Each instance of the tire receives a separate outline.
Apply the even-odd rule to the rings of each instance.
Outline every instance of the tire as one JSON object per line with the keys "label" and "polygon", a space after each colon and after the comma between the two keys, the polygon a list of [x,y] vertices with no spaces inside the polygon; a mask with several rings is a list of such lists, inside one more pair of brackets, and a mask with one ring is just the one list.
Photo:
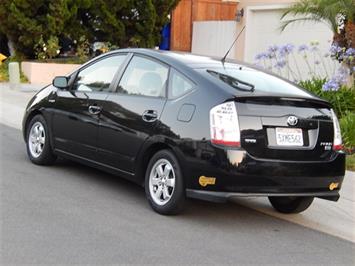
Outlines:
{"label": "tire", "polygon": [[145,179],[145,192],[148,201],[153,210],[160,214],[167,215],[172,215],[177,214],[183,210],[185,199],[185,189],[182,172],[178,160],[172,152],[168,150],[161,150],[154,155],[149,162],[146,170]]}
{"label": "tire", "polygon": [[312,203],[314,199],[314,197],[269,197],[269,200],[274,209],[281,213],[289,214],[296,213],[300,213],[306,210]]}
{"label": "tire", "polygon": [[40,165],[50,165],[54,163],[57,157],[53,153],[52,148],[50,142],[50,136],[46,121],[42,115],[35,115],[31,120],[28,125],[26,135],[26,144],[27,152],[28,156],[32,163]]}

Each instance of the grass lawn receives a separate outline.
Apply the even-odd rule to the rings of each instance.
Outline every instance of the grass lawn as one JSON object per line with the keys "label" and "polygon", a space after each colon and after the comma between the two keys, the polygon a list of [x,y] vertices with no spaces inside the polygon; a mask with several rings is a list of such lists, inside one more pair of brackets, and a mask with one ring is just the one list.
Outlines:
{"label": "grass lawn", "polygon": [[4,63],[0,65],[0,82],[5,82],[9,80],[7,65],[8,64]]}
{"label": "grass lawn", "polygon": [[355,154],[351,154],[353,155],[347,155],[346,158],[346,169],[351,171],[355,171]]}
{"label": "grass lawn", "polygon": [[[9,80],[8,68],[8,64],[7,62],[0,64],[0,82],[8,82]],[[22,83],[26,83],[28,82],[27,78],[23,75],[22,71],[20,71],[20,82]]]}

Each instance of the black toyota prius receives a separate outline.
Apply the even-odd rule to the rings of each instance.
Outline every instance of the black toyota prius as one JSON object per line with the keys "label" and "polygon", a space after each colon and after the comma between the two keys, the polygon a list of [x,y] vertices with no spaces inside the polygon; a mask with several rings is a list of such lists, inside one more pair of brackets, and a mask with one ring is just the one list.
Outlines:
{"label": "black toyota prius", "polygon": [[187,197],[223,202],[235,197],[254,196],[268,197],[273,207],[283,213],[298,213],[307,209],[315,197],[337,201],[345,172],[345,155],[342,151],[341,135],[337,118],[329,103],[283,79],[243,63],[183,53],[165,52],[146,49],[123,49],[107,53],[93,59],[69,75],[57,77],[30,100],[23,121],[23,133],[29,158],[35,164],[46,165],[54,163],[58,156],[73,160],[131,180],[145,187],[146,196],[152,208],[160,214],[173,214],[181,211]]}

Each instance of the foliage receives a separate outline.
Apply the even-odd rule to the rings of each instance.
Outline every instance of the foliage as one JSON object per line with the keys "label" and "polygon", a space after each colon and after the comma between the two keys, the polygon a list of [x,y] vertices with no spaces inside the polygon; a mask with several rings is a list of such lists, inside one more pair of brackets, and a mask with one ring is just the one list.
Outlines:
{"label": "foliage", "polygon": [[282,25],[282,30],[292,23],[303,21],[317,21],[315,22],[323,21],[327,22],[330,26],[333,32],[337,33],[339,29],[339,15],[345,17],[346,19],[354,22],[355,16],[355,4],[353,0],[300,0],[295,3],[286,9],[282,17],[283,18],[290,14],[295,15],[302,15],[303,17],[288,19],[284,21]]}
{"label": "foliage", "polygon": [[298,17],[284,20],[281,29],[284,30],[289,25],[296,22],[305,21],[322,21],[328,23],[334,34],[334,43],[340,46],[348,48],[355,48],[355,0],[301,0],[288,7],[281,18],[284,19],[290,14],[302,17]]}
{"label": "foliage", "polygon": [[76,54],[80,61],[86,61],[88,59],[90,51],[90,46],[89,41],[84,37],[86,36],[81,36],[79,39],[77,47],[77,51]]}
{"label": "foliage", "polygon": [[346,114],[339,120],[342,133],[344,146],[349,150],[352,151],[355,149],[355,113],[353,112],[346,112]]}
{"label": "foliage", "polygon": [[14,43],[16,51],[30,58],[35,58],[35,46],[39,43],[41,36],[46,44],[51,37],[58,37],[68,29],[77,29],[74,24],[67,25],[69,21],[73,21],[77,14],[78,8],[87,6],[89,0],[64,0],[60,1],[38,0],[0,0],[1,5],[0,14],[0,31],[6,34],[7,37]]}
{"label": "foliage", "polygon": [[[9,57],[4,63],[0,65],[0,82],[8,82],[9,80],[8,64],[15,61],[17,62],[19,58],[17,57]],[[28,81],[26,77],[23,73],[24,72],[20,71],[20,81],[24,83]]]}
{"label": "foliage", "polygon": [[346,157],[346,169],[350,171],[355,171],[355,152],[354,154],[348,155]]}
{"label": "foliage", "polygon": [[[123,0],[119,1],[105,0],[63,0],[59,1],[41,0],[0,0],[0,32],[5,33],[8,38],[13,42],[18,53],[22,53],[29,58],[35,58],[34,48],[43,38],[43,42],[47,44],[55,37],[59,39],[64,38],[79,42],[82,35],[90,43],[97,41],[110,42],[113,46],[126,47],[130,46],[147,47],[154,47],[160,42],[160,31],[163,26],[168,20],[168,15],[180,0]],[[81,57],[85,49],[79,46],[75,46],[80,49]]]}
{"label": "foliage", "polygon": [[350,71],[350,74],[353,74],[355,71],[355,48],[351,48],[346,49],[346,47],[342,47],[336,44],[333,44],[330,49],[331,57],[337,60],[337,61],[345,63],[348,67]]}
{"label": "foliage", "polygon": [[338,117],[341,118],[345,116],[349,112],[355,112],[355,88],[347,88],[346,86],[342,86],[338,91],[323,91],[323,87],[326,82],[326,79],[322,79],[312,78],[314,79],[299,82],[300,86],[310,92],[330,102],[334,109]]}
{"label": "foliage", "polygon": [[52,36],[48,39],[47,43],[43,41],[43,39],[41,35],[39,42],[36,44],[35,48],[37,59],[43,60],[47,59],[51,59],[58,55],[60,52],[60,50],[59,41],[57,37]]}

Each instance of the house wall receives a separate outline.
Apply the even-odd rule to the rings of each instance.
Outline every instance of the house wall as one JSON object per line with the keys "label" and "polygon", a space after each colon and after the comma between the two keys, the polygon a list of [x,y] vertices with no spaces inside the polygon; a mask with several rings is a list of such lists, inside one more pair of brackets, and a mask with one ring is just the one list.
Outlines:
{"label": "house wall", "polygon": [[[247,8],[251,6],[283,5],[285,5],[286,6],[295,2],[295,0],[271,0],[267,1],[263,0],[240,0],[240,2],[238,5],[238,10],[244,9],[244,15],[241,21],[242,22],[237,23],[237,31],[239,32],[246,24],[248,12],[247,13]],[[239,38],[235,48],[235,54],[237,59],[240,60],[244,60],[245,42],[245,38],[246,32],[248,29],[246,27],[246,29]]]}

